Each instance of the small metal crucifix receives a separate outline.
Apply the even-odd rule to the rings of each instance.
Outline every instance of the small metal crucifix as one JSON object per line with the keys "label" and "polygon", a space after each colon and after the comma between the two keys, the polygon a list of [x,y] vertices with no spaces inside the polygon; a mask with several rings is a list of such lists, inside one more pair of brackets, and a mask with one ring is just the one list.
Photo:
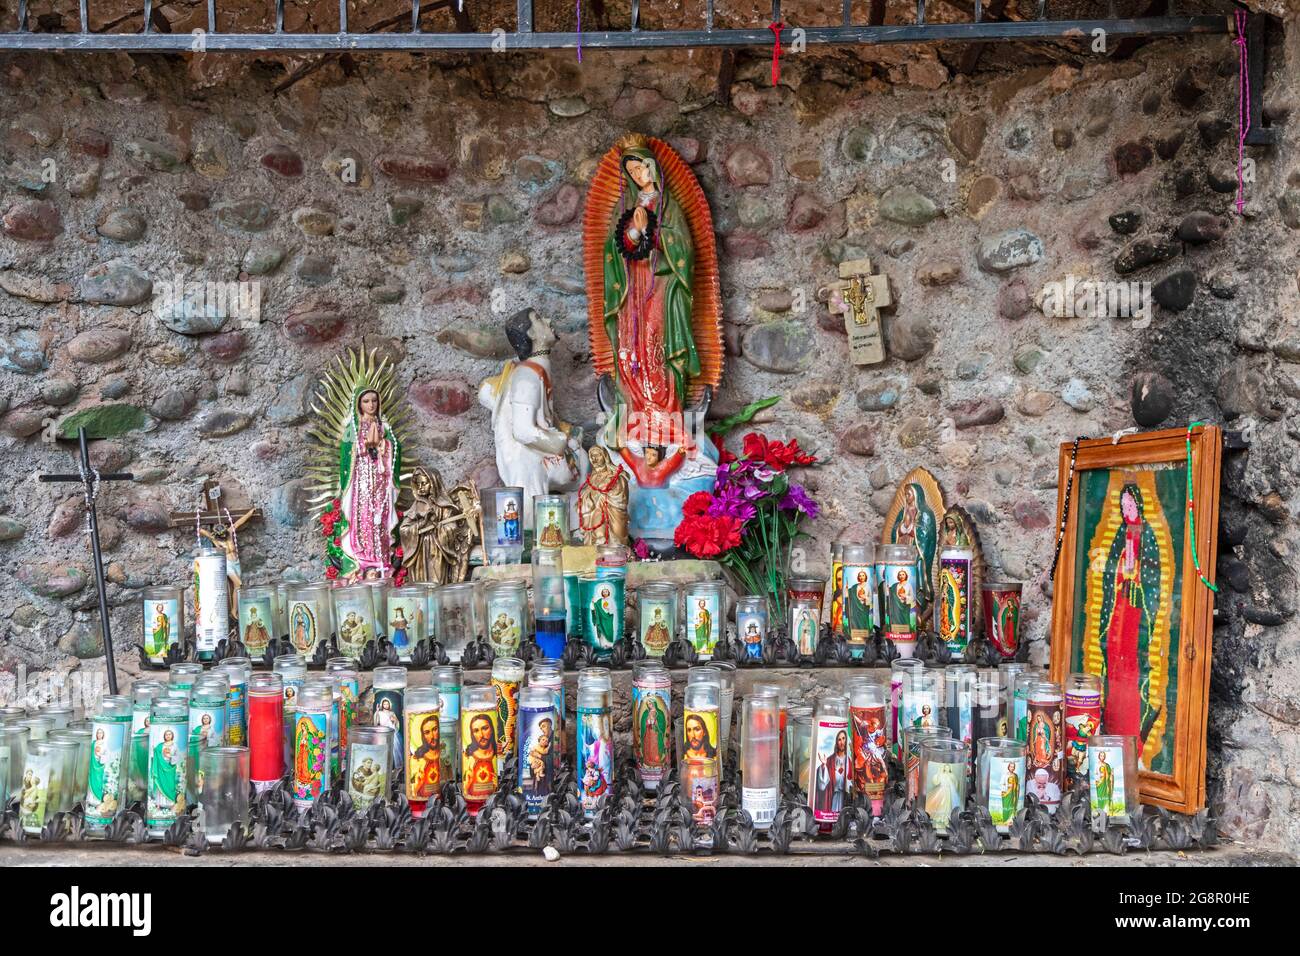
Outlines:
{"label": "small metal crucifix", "polygon": [[886,359],[880,324],[879,310],[892,304],[887,277],[883,274],[873,275],[870,261],[865,259],[843,261],[839,265],[839,281],[831,284],[831,311],[843,314],[853,363],[859,365],[878,364]]}
{"label": "small metal crucifix", "polygon": [[101,635],[105,651],[107,681],[110,694],[118,694],[105,579],[97,520],[96,503],[101,481],[134,481],[132,473],[99,473],[91,466],[85,429],[78,430],[79,452],[79,472],[75,474],[43,474],[38,476],[40,482],[77,482],[82,485],[86,509],[86,531],[90,535],[100,616]]}

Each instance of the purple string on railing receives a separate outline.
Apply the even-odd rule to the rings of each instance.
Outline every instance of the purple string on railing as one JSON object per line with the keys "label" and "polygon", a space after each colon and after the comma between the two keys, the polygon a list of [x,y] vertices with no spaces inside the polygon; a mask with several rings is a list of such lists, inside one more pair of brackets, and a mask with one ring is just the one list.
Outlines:
{"label": "purple string on railing", "polygon": [[577,59],[579,63],[582,61],[581,36],[581,0],[576,0],[576,25],[577,39],[576,43],[577,51]]}
{"label": "purple string on railing", "polygon": [[1250,88],[1248,72],[1248,46],[1246,36],[1246,12],[1239,8],[1234,11],[1236,31],[1235,43],[1239,50],[1239,70],[1238,161],[1237,165],[1238,185],[1236,204],[1237,212],[1241,216],[1244,205],[1244,148],[1250,125]]}

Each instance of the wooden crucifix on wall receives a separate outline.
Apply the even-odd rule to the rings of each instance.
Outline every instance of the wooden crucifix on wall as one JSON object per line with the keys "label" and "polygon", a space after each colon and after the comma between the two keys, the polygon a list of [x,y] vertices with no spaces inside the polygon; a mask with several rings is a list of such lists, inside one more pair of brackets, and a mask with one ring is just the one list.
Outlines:
{"label": "wooden crucifix on wall", "polygon": [[843,315],[853,364],[868,365],[883,362],[886,356],[881,331],[879,310],[892,304],[887,278],[884,274],[874,275],[869,259],[847,260],[839,264],[839,281],[830,285],[830,311]]}

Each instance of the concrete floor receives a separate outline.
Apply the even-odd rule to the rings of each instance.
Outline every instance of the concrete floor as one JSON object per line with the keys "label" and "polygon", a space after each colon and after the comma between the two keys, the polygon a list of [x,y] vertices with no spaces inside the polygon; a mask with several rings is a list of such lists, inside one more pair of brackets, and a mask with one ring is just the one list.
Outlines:
{"label": "concrete floor", "polygon": [[1092,868],[1109,867],[1193,867],[1296,866],[1298,860],[1283,854],[1256,850],[1241,844],[1226,844],[1207,851],[1131,853],[1119,857],[1097,852],[1087,856],[1013,853],[959,856],[882,855],[876,860],[842,854],[830,846],[813,844],[797,844],[794,853],[783,857],[765,852],[754,857],[728,856],[660,857],[645,851],[594,856],[579,852],[549,865],[538,852],[522,849],[506,853],[419,857],[403,853],[327,854],[311,851],[244,852],[225,854],[216,849],[197,857],[184,856],[181,851],[159,845],[123,848],[101,844],[26,847],[0,844],[0,866],[85,866],[89,867],[178,866],[224,867],[365,866],[529,867],[553,865],[615,867],[634,865],[640,867],[710,867],[759,866],[831,867],[858,866],[907,867],[1055,866]]}

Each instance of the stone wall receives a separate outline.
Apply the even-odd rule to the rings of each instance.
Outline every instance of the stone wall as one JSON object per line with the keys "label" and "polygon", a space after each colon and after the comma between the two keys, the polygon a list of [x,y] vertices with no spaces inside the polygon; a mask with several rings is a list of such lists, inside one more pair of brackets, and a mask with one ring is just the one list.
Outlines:
{"label": "stone wall", "polygon": [[[137,483],[100,489],[113,625],[121,644],[139,632],[138,588],[186,581],[193,534],[168,528],[167,512],[191,507],[205,476],[266,509],[266,520],[239,535],[246,581],[317,578],[321,555],[302,480],[310,392],[323,365],[351,345],[387,354],[417,415],[413,453],[451,478],[495,479],[487,412],[475,405],[475,387],[507,353],[499,319],[528,304],[556,320],[558,408],[571,421],[595,424],[578,235],[584,189],[597,157],[627,129],[668,137],[695,170],[711,201],[719,235],[729,365],[715,415],[775,393],[783,397],[760,427],[801,442],[824,461],[807,479],[824,508],[807,555],[816,570],[839,534],[875,536],[899,478],[925,464],[979,522],[989,564],[1000,575],[1036,582],[1052,560],[1059,441],[1201,418],[1245,430],[1251,448],[1226,458],[1211,722],[1211,782],[1232,835],[1273,846],[1295,845],[1300,687],[1294,593],[1296,439],[1286,417],[1299,393],[1294,262],[1300,203],[1290,114],[1297,31],[1275,43],[1265,103],[1280,145],[1250,150],[1245,215],[1234,214],[1236,58],[1228,37],[1149,44],[1123,60],[1055,54],[1042,65],[1002,71],[997,48],[968,76],[931,51],[890,51],[870,63],[846,52],[787,57],[776,88],[765,56],[742,57],[727,96],[717,95],[718,53],[548,55],[330,61],[278,95],[272,89],[306,61],[222,60],[220,84],[193,61],[129,56],[0,58],[0,436],[1,695],[11,692],[18,671],[98,669],[95,598],[79,497],[34,476],[73,468],[72,445],[55,437],[81,421],[107,437],[92,445],[96,467],[134,471]],[[887,363],[862,369],[848,363],[846,337],[819,295],[841,259],[865,255],[889,277],[895,305],[886,318]],[[1154,283],[1152,321],[1046,317],[1036,303],[1045,284],[1070,277]],[[259,282],[261,321],[213,323],[151,309],[152,284],[182,272],[188,281]],[[1036,660],[1045,661],[1050,597],[1035,583],[1026,587],[1026,614]]]}

